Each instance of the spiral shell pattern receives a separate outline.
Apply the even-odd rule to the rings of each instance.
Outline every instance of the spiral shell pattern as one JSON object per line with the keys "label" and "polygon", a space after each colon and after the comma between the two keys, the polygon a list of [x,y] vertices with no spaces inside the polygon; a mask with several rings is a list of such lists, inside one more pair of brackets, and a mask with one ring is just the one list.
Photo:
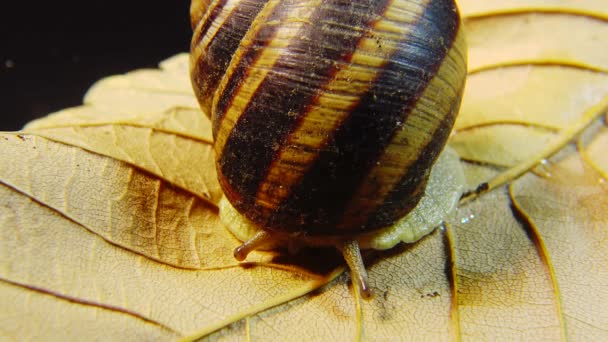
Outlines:
{"label": "spiral shell pattern", "polygon": [[313,235],[344,235],[370,231],[387,226],[406,214],[416,205],[423,193],[431,167],[446,143],[459,108],[466,77],[466,47],[458,10],[453,0],[212,0],[193,1],[190,8],[194,33],[191,48],[191,75],[193,87],[202,109],[212,120],[218,178],[226,197],[239,212],[265,229]]}

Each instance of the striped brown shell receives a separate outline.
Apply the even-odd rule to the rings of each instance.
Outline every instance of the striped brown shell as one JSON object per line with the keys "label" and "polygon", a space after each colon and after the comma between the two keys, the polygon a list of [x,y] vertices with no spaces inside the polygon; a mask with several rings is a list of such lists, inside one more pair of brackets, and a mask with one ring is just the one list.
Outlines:
{"label": "striped brown shell", "polygon": [[218,177],[226,197],[239,212],[266,230],[314,235],[347,235],[374,230],[389,225],[409,212],[417,203],[423,193],[430,169],[446,142],[459,108],[466,75],[466,49],[458,10],[453,0],[277,0],[193,0],[191,10],[194,33],[191,48],[191,76],[194,90],[204,112],[212,119]]}

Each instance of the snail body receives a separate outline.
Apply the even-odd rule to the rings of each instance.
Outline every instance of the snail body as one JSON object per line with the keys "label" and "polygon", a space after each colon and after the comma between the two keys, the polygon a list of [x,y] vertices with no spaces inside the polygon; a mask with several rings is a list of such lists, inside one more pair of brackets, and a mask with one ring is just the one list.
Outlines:
{"label": "snail body", "polygon": [[[360,242],[373,240],[413,211],[424,196],[432,168],[446,143],[460,105],[466,74],[466,48],[457,8],[453,0],[352,1],[338,0],[216,0],[194,0],[190,6],[194,33],[191,48],[191,77],[194,90],[202,109],[212,120],[218,179],[225,195],[224,211],[231,212],[256,231],[234,252],[238,259],[244,259],[249,251],[265,246],[296,240],[315,245],[335,245],[343,251],[351,269],[365,279],[358,247]],[[233,219],[228,225],[237,225]]]}

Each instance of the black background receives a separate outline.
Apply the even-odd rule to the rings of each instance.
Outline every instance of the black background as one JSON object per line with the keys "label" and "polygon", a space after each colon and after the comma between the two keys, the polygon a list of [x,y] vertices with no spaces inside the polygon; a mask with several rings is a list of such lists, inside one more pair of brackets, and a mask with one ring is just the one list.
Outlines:
{"label": "black background", "polygon": [[17,130],[33,119],[66,107],[80,105],[87,89],[97,80],[103,77],[145,67],[156,67],[160,61],[177,53],[188,51],[191,32],[189,20],[189,0],[137,1],[133,0],[77,1],[23,1],[3,1],[0,11],[0,131]]}

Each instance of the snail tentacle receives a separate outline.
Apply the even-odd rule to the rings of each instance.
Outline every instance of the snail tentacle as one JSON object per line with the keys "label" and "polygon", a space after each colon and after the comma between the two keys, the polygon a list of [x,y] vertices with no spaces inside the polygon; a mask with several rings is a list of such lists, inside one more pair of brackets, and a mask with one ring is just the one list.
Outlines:
{"label": "snail tentacle", "polygon": [[358,287],[363,298],[371,298],[371,290],[368,284],[368,276],[361,254],[358,242],[355,238],[344,242],[339,248],[350,270],[353,286]]}

